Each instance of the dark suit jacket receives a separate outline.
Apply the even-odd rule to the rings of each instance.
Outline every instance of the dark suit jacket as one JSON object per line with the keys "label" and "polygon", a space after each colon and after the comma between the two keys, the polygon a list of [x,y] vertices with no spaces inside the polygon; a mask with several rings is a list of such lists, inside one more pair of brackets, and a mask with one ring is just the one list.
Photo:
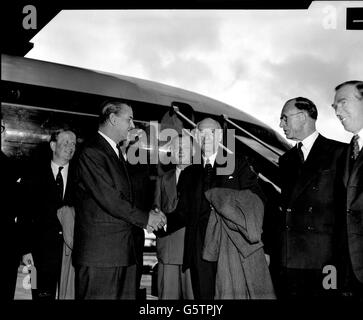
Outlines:
{"label": "dark suit jacket", "polygon": [[136,262],[134,227],[145,228],[148,221],[148,212],[141,210],[134,206],[131,184],[126,167],[124,159],[119,158],[107,141],[98,134],[85,145],[79,156],[76,169],[75,200],[76,215],[75,220],[74,242],[73,261],[75,265],[106,267],[128,266]]}
{"label": "dark suit jacket", "polygon": [[74,174],[72,162],[69,164],[67,181],[63,201],[60,205],[57,199],[57,189],[51,166],[51,160],[47,159],[31,167],[25,175],[22,180],[25,202],[23,206],[23,227],[26,235],[23,241],[23,253],[32,253],[35,265],[59,264],[61,259],[63,240],[61,232],[62,228],[59,220],[57,216],[57,210],[62,206],[73,206],[73,184]]}
{"label": "dark suit jacket", "polygon": [[[184,240],[185,232],[185,228],[182,228],[172,233],[164,234],[160,232],[160,236],[157,236],[157,255],[158,261],[164,264],[173,264],[182,265],[183,263]],[[154,205],[158,207],[163,212],[167,214],[171,213],[176,209],[178,201],[178,195],[176,177],[176,168],[168,171],[163,175],[158,177],[156,183]],[[180,179],[185,169],[180,174],[179,180]]]}
{"label": "dark suit jacket", "polygon": [[[188,167],[184,170],[184,174],[180,178],[179,182],[180,186],[180,199],[175,213],[168,215],[168,231],[172,232],[182,226],[186,226],[184,246],[183,270],[190,268],[192,256],[196,251],[201,253],[211,208],[203,192],[204,169],[202,164],[196,164]],[[235,189],[237,190],[248,189],[255,193],[265,200],[262,192],[257,183],[257,176],[250,168],[244,157],[235,155],[235,167],[233,173],[228,175],[216,175],[212,181],[211,188],[215,187]],[[197,236],[199,232],[201,241],[199,244],[196,240]],[[217,166],[222,167],[216,162],[214,168],[215,171]]]}
{"label": "dark suit jacket", "polygon": [[[133,164],[127,163],[127,167],[131,182],[132,186],[134,203],[136,207],[142,210],[148,211],[151,209],[153,200],[153,186],[152,182],[150,178],[149,166],[146,164]],[[143,256],[145,237],[144,230],[138,226],[134,226],[133,231],[137,258],[136,261],[142,272],[143,262]]]}
{"label": "dark suit jacket", "polygon": [[333,263],[334,234],[336,225],[336,217],[342,206],[341,196],[342,192],[342,185],[339,180],[339,160],[344,148],[344,144],[319,135],[314,144],[305,162],[299,171],[297,148],[293,148],[280,157],[280,167],[282,178],[282,203],[280,220],[280,266],[287,268],[308,269],[315,269],[320,270],[325,265]]}
{"label": "dark suit jacket", "polygon": [[17,171],[13,164],[13,161],[6,156],[2,151],[0,155],[1,185],[2,185],[1,197],[2,219],[2,233],[6,242],[5,249],[6,254],[3,256],[12,261],[13,263],[18,264],[20,252],[19,247],[19,234],[16,222],[15,221],[19,213],[19,189],[16,182],[20,175]]}
{"label": "dark suit jacket", "polygon": [[358,280],[363,284],[363,152],[361,149],[359,156],[352,166],[350,163],[350,156],[352,153],[352,147],[350,144],[346,149],[344,156],[344,172],[343,179],[346,190],[345,208],[344,217],[347,220],[342,225],[346,227],[345,234],[348,234],[348,243],[349,253],[354,273]]}

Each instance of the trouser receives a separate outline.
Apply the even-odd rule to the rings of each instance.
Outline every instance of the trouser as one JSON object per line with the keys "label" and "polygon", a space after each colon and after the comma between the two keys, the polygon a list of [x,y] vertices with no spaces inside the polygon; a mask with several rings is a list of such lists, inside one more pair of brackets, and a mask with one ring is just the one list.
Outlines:
{"label": "trouser", "polygon": [[37,277],[36,285],[38,289],[32,289],[32,300],[55,300],[57,293],[57,288],[59,289],[60,276],[61,268],[61,263],[47,264],[40,264],[35,263]]}
{"label": "trouser", "polygon": [[158,264],[158,295],[159,299],[173,299],[177,300],[186,299],[193,299],[192,283],[191,282],[190,270],[188,268],[184,273],[182,270],[182,265],[174,264],[164,264],[160,262]]}
{"label": "trouser", "polygon": [[77,266],[75,268],[75,295],[76,299],[109,299],[113,300],[126,299],[136,299],[137,285],[137,281],[136,264],[129,266],[107,267]]}
{"label": "trouser", "polygon": [[195,251],[192,253],[190,270],[194,297],[197,300],[210,300],[214,299],[215,291],[215,287],[217,266],[217,262],[212,262],[202,259],[202,249],[204,241],[204,237],[200,234],[199,229],[196,234]]}

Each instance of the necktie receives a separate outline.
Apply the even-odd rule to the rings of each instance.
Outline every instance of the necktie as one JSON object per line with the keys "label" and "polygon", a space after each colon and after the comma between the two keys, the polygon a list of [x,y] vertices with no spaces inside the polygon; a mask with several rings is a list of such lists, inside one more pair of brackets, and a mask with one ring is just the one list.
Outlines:
{"label": "necktie", "polygon": [[353,136],[352,141],[352,145],[353,145],[351,157],[354,161],[355,160],[358,158],[360,150],[359,151],[359,146],[358,141],[359,137],[357,134]]}
{"label": "necktie", "polygon": [[304,155],[302,149],[301,149],[303,145],[302,142],[299,142],[297,145],[297,150],[300,162],[302,165],[304,162]]}
{"label": "necktie", "polygon": [[64,186],[63,179],[61,172],[64,167],[60,166],[58,169],[58,172],[56,177],[57,195],[58,200],[59,204],[61,204],[63,200],[63,190]]}
{"label": "necktie", "polygon": [[205,176],[204,183],[204,190],[208,190],[210,188],[211,184],[212,177],[213,173],[213,168],[210,162],[209,163],[209,159],[207,159],[204,169]]}

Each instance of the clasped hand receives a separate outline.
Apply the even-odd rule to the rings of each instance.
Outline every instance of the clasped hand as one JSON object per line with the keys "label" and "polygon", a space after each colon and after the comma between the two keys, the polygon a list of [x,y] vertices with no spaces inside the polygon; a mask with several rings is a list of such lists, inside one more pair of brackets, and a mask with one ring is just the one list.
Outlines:
{"label": "clasped hand", "polygon": [[156,231],[163,228],[165,225],[166,227],[167,219],[164,213],[158,209],[154,209],[149,212],[149,217],[148,221],[147,230],[149,233]]}

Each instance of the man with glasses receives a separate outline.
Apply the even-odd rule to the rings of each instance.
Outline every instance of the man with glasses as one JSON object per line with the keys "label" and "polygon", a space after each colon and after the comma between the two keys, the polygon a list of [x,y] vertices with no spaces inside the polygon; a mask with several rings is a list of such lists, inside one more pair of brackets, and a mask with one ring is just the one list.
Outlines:
{"label": "man with glasses", "polygon": [[363,142],[363,81],[348,81],[337,86],[333,105],[336,115],[343,125],[345,130],[353,134],[351,142],[347,147],[343,156],[343,176],[342,180],[344,184],[344,209],[340,213],[338,258],[339,256],[338,280],[339,288],[344,296],[357,296],[363,299],[363,154],[362,150]]}
{"label": "man with glasses", "polygon": [[334,246],[333,233],[336,221],[336,216],[342,205],[339,201],[340,192],[337,172],[338,168],[338,160],[344,148],[344,144],[324,137],[316,131],[316,123],[318,112],[314,103],[307,98],[297,97],[287,101],[282,110],[280,120],[280,126],[287,138],[297,142],[296,146],[291,149],[281,156],[279,162],[282,181],[281,210],[281,218],[279,231],[280,253],[279,259],[280,269],[279,293],[281,297],[322,296],[333,293],[323,286],[323,279],[325,275],[323,271],[324,266],[334,264],[333,250]]}

